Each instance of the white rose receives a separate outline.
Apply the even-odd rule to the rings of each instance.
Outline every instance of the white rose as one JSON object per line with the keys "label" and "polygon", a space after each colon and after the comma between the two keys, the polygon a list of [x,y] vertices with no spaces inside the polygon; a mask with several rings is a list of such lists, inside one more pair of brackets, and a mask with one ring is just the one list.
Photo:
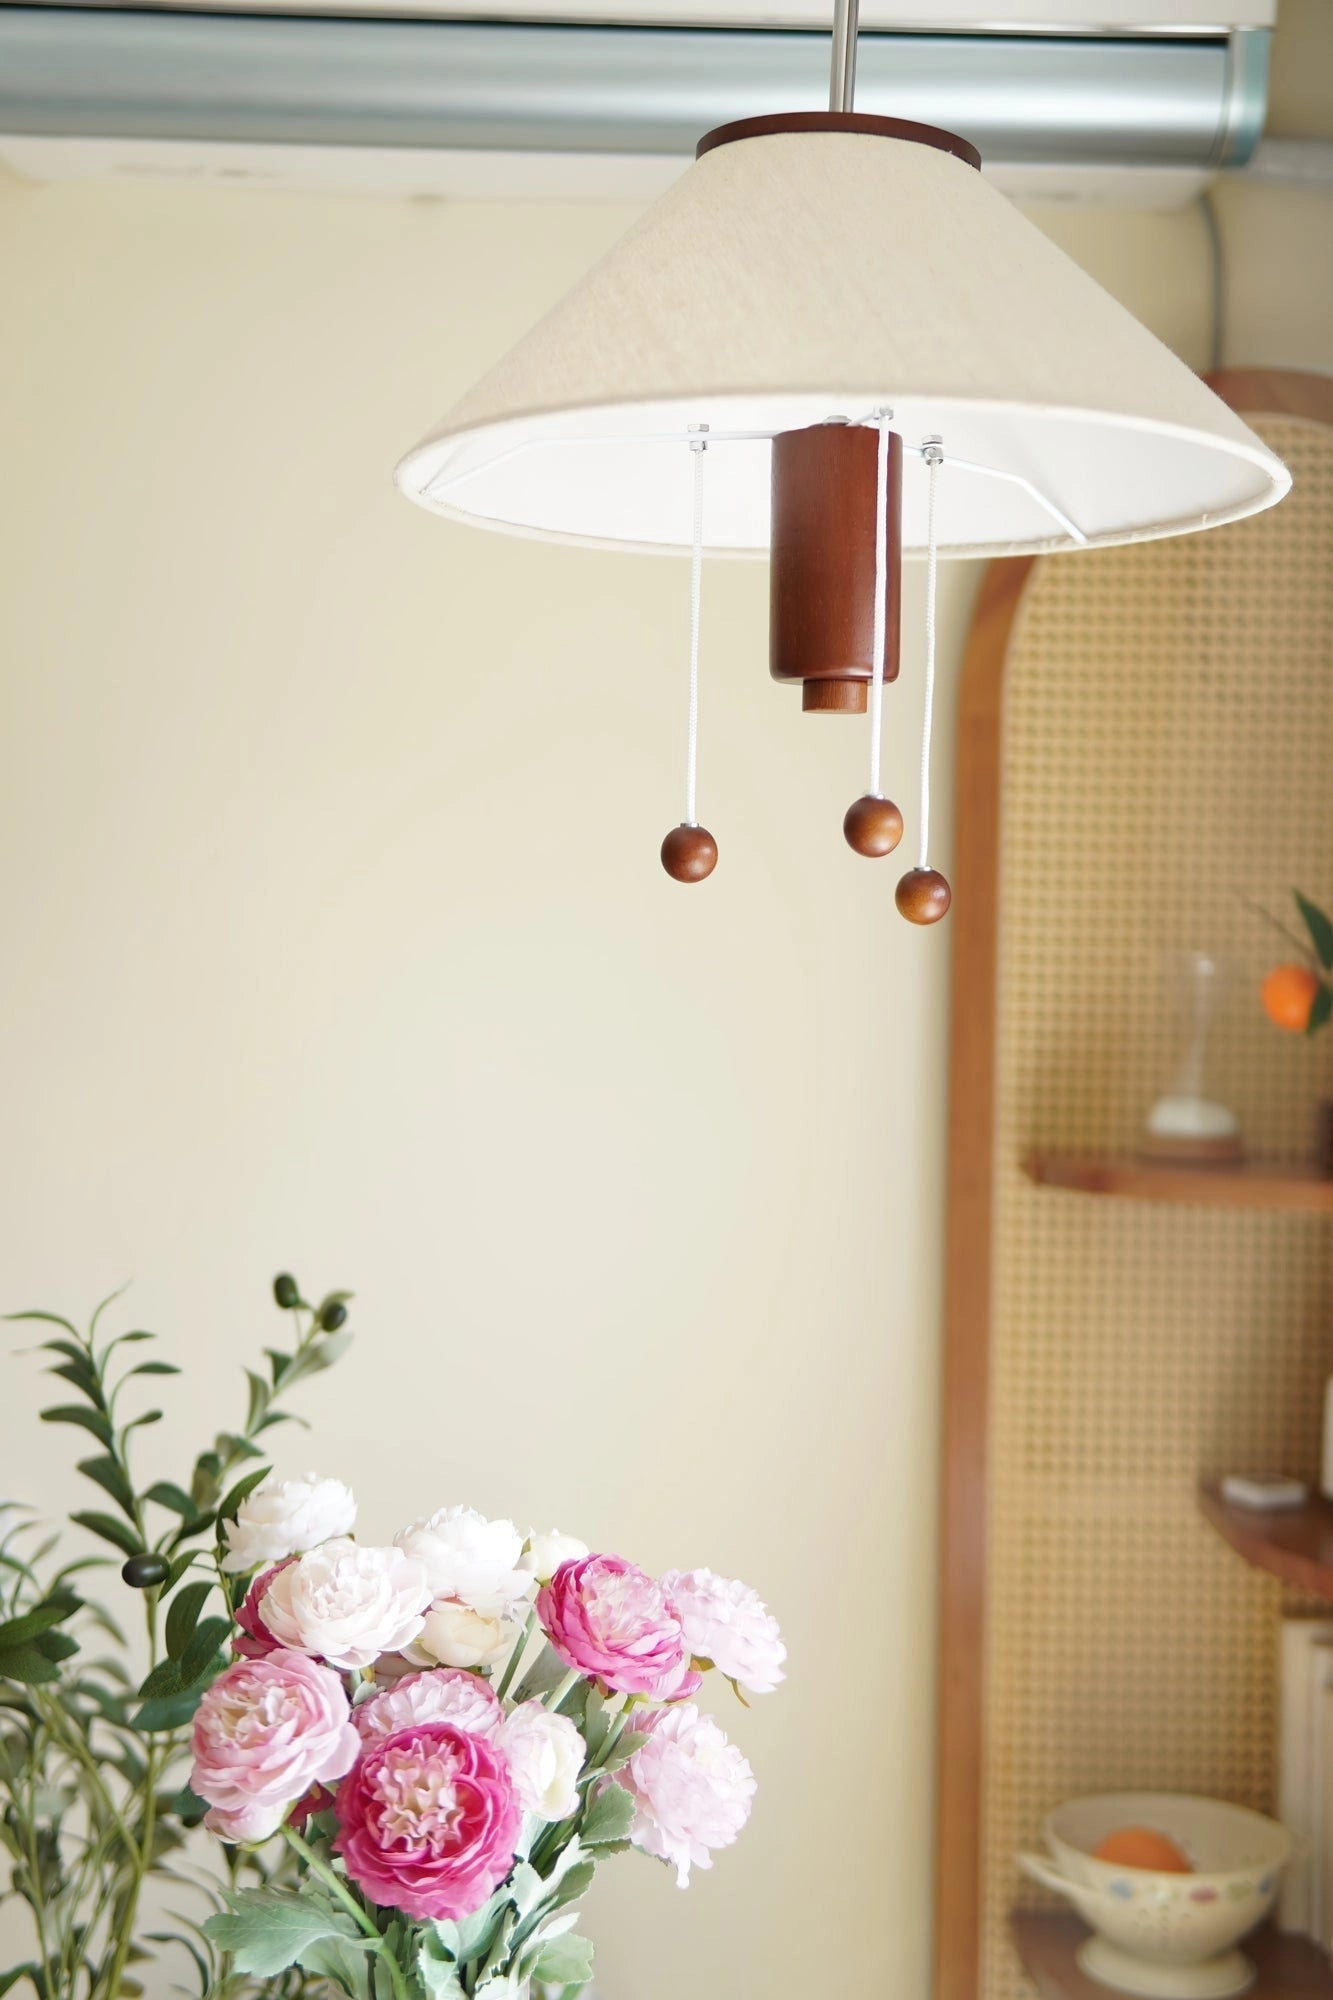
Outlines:
{"label": "white rose", "polygon": [[590,1552],[588,1546],[576,1538],[553,1529],[544,1533],[531,1532],[520,1565],[541,1583],[549,1582],[557,1570],[567,1561],[584,1559]]}
{"label": "white rose", "polygon": [[223,1523],[228,1547],[222,1567],[229,1572],[244,1573],[269,1566],[305,1552],[330,1539],[349,1535],[355,1523],[357,1508],[352,1492],[343,1482],[310,1473],[301,1478],[263,1484],[240,1504],[235,1521]]}
{"label": "white rose", "polygon": [[438,1599],[430,1606],[414,1641],[408,1650],[408,1657],[418,1664],[469,1668],[494,1665],[508,1653],[517,1635],[517,1628],[512,1622],[497,1616],[486,1616],[465,1605],[446,1599]]}
{"label": "white rose", "polygon": [[515,1786],[522,1809],[552,1823],[569,1817],[579,1806],[577,1783],[583,1765],[585,1745],[578,1728],[569,1717],[550,1712],[535,1699],[517,1707],[501,1726],[498,1741],[509,1762]]}
{"label": "white rose", "polygon": [[336,1669],[349,1672],[367,1666],[382,1653],[401,1651],[420,1634],[430,1591],[422,1565],[395,1548],[362,1547],[349,1540],[333,1540],[278,1571],[261,1600],[260,1617],[279,1644],[320,1658]]}
{"label": "white rose", "polygon": [[459,1507],[441,1510],[401,1531],[394,1539],[398,1547],[424,1565],[433,1598],[455,1600],[488,1617],[501,1616],[531,1591],[532,1575],[520,1566],[523,1538],[510,1520],[489,1521],[474,1509]]}

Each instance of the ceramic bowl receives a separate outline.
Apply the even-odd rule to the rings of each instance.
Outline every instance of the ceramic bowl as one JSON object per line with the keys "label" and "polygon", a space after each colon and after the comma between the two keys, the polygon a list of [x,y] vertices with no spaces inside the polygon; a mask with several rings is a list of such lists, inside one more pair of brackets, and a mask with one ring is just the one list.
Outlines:
{"label": "ceramic bowl", "polygon": [[[1070,1900],[1097,1934],[1080,1948],[1080,1963],[1089,1976],[1114,1989],[1159,2000],[1223,2000],[1247,1990],[1255,1974],[1235,1944],[1270,1912],[1294,1842],[1284,1827],[1258,1813],[1210,1799],[1178,1794],[1131,1793],[1101,1795],[1068,1802],[1049,1814],[1041,1831],[1050,1856],[1021,1855],[1023,1870]],[[1137,1826],[1150,1828],[1170,1838],[1194,1866],[1188,1875],[1133,1869],[1098,1860],[1092,1852],[1112,1830]]]}

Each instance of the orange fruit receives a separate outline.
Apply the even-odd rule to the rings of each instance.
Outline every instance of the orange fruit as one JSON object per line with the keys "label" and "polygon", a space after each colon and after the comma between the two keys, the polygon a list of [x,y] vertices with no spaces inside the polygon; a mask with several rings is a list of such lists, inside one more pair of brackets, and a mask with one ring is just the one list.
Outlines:
{"label": "orange fruit", "polygon": [[1321,984],[1315,974],[1306,967],[1295,964],[1283,964],[1272,969],[1264,979],[1261,988],[1262,1005],[1270,1020],[1282,1029],[1303,1033],[1308,1025],[1312,1007]]}
{"label": "orange fruit", "polygon": [[1127,1868],[1177,1874],[1194,1872],[1192,1864],[1177,1845],[1165,1835],[1148,1828],[1126,1827],[1109,1833],[1094,1850],[1094,1858]]}

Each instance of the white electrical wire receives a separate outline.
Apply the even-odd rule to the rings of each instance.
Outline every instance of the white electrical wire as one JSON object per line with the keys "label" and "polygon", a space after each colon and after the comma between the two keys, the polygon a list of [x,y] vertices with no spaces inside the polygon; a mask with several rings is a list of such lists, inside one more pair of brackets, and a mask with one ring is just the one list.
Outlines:
{"label": "white electrical wire", "polygon": [[921,756],[919,868],[924,869],[928,866],[930,807],[930,778],[936,646],[936,592],[938,559],[936,511],[937,481],[944,457],[940,439],[927,439],[922,447],[928,470],[927,553],[925,630],[926,665]]}
{"label": "white electrical wire", "polygon": [[[706,445],[701,435],[691,439],[690,448],[693,459],[693,509],[690,598],[690,653],[687,737],[685,826],[696,827],[698,720],[698,689],[703,535],[704,469]],[[700,432],[708,430],[705,424],[693,428]]]}
{"label": "white electrical wire", "polygon": [[881,750],[883,694],[885,669],[887,598],[887,520],[890,411],[882,409],[875,412],[878,434],[876,501],[875,581],[873,606],[872,675],[870,706],[870,752],[869,797],[881,798]]}

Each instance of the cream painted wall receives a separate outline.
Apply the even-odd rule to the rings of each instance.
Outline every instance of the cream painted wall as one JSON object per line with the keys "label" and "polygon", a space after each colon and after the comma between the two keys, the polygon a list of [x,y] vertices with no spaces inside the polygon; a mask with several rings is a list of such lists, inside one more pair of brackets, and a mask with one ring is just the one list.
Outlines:
{"label": "cream painted wall", "polygon": [[[572,553],[446,527],[400,502],[387,480],[394,454],[624,226],[616,209],[438,205],[10,182],[0,189],[0,773],[0,898],[5,928],[0,1303],[82,1311],[129,1276],[136,1321],[161,1329],[190,1372],[168,1395],[188,1441],[235,1408],[239,1365],[275,1330],[265,1288],[275,1268],[358,1289],[359,1346],[307,1399],[313,1435],[276,1434],[283,1469],[315,1464],[354,1479],[369,1535],[453,1499],[578,1532],[654,1567],[703,1561],[753,1580],[780,1614],[792,1648],[789,1686],[734,1722],[762,1786],[752,1829],[684,1898],[645,1860],[622,1861],[597,1891],[593,1921],[606,2000],[706,2000],[830,1991],[925,2000],[928,1978],[936,1383],[948,932],[910,932],[892,911],[893,876],[846,853],[839,820],[863,781],[864,729],[802,715],[766,678],[764,570],[713,564],[705,577],[701,806],[723,849],[716,878],[690,893],[664,880],[655,847],[679,812],[686,575],[677,563]],[[1196,362],[1204,357],[1207,260],[1198,218],[1076,214],[1044,221]],[[33,1362],[4,1359],[3,1485],[54,1510],[71,1503],[62,1434],[38,1433]],[[921,595],[917,573],[906,588],[907,680],[891,697],[887,784],[913,814]],[[943,747],[975,571],[957,569],[943,590]],[[940,861],[948,867],[948,747],[939,758]]]}

